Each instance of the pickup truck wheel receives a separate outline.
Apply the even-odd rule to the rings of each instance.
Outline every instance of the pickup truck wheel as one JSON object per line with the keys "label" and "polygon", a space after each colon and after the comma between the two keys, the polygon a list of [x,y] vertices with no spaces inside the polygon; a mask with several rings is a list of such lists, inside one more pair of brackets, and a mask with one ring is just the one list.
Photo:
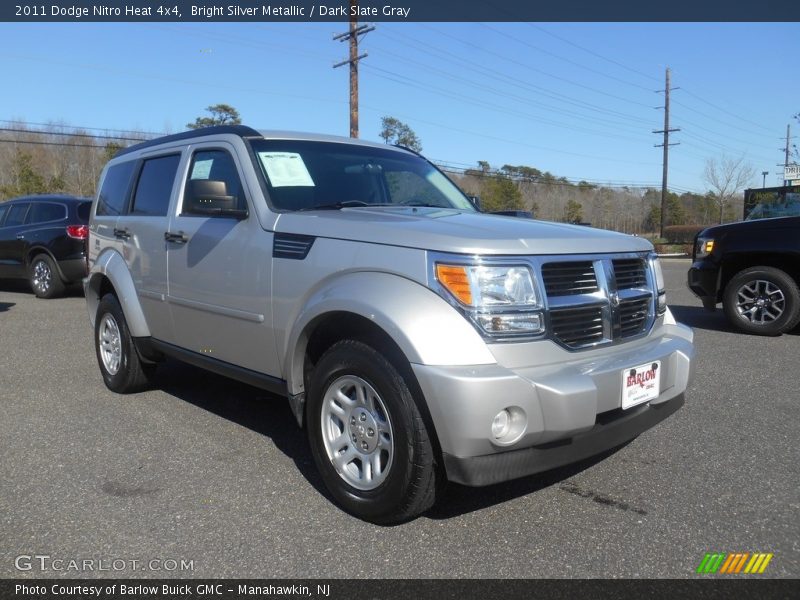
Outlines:
{"label": "pickup truck wheel", "polygon": [[125,394],[141,390],[146,386],[154,369],[152,365],[143,365],[134,345],[122,310],[116,297],[112,294],[106,294],[101,300],[98,307],[95,324],[95,341],[97,360],[106,386],[112,391]]}
{"label": "pickup truck wheel", "polygon": [[794,328],[800,321],[800,292],[796,283],[788,274],[781,270],[765,266],[745,269],[732,278],[725,288],[723,299],[723,308],[729,320],[737,327],[747,332],[762,335],[778,335]]}
{"label": "pickup truck wheel", "polygon": [[38,298],[48,299],[61,295],[64,291],[65,287],[59,276],[58,271],[54,262],[47,254],[38,254],[33,259],[30,265],[29,272],[29,280],[32,290]]}
{"label": "pickup truck wheel", "polygon": [[345,510],[365,520],[385,524],[407,520],[429,509],[435,501],[437,482],[432,446],[425,426],[405,379],[384,356],[371,347],[359,341],[347,340],[335,344],[321,357],[311,376],[307,406],[308,435],[313,456],[327,488]]}

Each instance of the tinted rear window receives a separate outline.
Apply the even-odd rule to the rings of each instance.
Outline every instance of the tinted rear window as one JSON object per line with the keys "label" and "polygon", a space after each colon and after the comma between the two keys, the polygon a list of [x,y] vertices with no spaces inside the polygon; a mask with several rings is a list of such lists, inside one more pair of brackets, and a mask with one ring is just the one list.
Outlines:
{"label": "tinted rear window", "polygon": [[77,205],[77,215],[79,220],[84,223],[88,223],[90,217],[91,207],[91,202],[83,202]]}
{"label": "tinted rear window", "polygon": [[142,167],[132,206],[131,213],[135,215],[148,216],[163,216],[167,214],[174,181],[180,158],[180,154],[161,157],[145,160]]}
{"label": "tinted rear window", "polygon": [[28,223],[33,224],[61,220],[66,218],[66,207],[61,204],[45,202],[33,202],[27,218]]}
{"label": "tinted rear window", "polygon": [[129,161],[123,163],[117,164],[109,168],[103,181],[102,187],[100,191],[96,213],[97,216],[105,215],[114,216],[122,214],[125,212],[131,178],[135,165],[135,161]]}

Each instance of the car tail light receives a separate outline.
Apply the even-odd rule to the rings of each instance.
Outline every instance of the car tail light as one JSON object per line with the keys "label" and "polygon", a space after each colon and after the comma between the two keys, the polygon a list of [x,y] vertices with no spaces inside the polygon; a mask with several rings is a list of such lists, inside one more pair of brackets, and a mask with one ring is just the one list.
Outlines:
{"label": "car tail light", "polygon": [[71,238],[81,240],[85,240],[88,238],[89,230],[88,225],[68,225],[66,228],[67,235]]}

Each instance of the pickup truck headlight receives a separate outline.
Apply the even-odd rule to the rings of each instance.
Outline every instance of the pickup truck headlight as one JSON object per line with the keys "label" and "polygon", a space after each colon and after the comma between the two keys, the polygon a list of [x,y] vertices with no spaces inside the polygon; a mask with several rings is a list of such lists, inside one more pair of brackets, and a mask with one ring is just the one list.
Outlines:
{"label": "pickup truck headlight", "polygon": [[487,335],[500,338],[510,336],[514,337],[540,335],[544,330],[541,299],[534,275],[526,265],[475,265],[436,263],[434,271],[436,279],[446,291],[464,310],[467,316]]}
{"label": "pickup truck headlight", "polygon": [[665,313],[667,308],[666,297],[665,282],[662,267],[659,259],[657,255],[653,254],[650,258],[655,280],[657,295],[657,314],[661,315]]}
{"label": "pickup truck headlight", "polygon": [[699,237],[696,243],[696,258],[703,258],[707,256],[713,252],[715,242],[713,238],[709,238]]}

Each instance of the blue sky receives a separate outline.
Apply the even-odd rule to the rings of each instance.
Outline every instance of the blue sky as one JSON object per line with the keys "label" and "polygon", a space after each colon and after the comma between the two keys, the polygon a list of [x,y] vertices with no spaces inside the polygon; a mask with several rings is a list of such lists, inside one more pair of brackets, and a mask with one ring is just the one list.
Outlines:
{"label": "blue sky", "polygon": [[[381,115],[391,115],[409,124],[419,134],[427,157],[459,166],[473,166],[477,161],[532,166],[574,180],[661,185],[661,138],[650,131],[663,127],[663,95],[654,92],[664,86],[664,68],[671,67],[674,87],[671,126],[683,128],[670,140],[681,142],[670,153],[670,187],[679,191],[705,191],[702,174],[706,157],[743,156],[759,173],[750,184],[761,185],[761,171],[770,171],[766,184],[779,184],[778,168],[787,122],[800,135],[800,125],[791,116],[800,111],[800,82],[796,67],[800,46],[799,23],[756,24],[468,23],[381,23],[362,40],[360,51],[370,54],[360,65],[361,138],[378,140]],[[179,131],[212,104],[226,102],[240,110],[244,123],[259,128],[349,134],[347,67],[331,68],[347,56],[347,45],[331,39],[347,25],[331,23],[206,23],[82,23],[22,24],[0,23],[0,62],[5,82],[0,99],[0,119],[44,123],[57,120],[75,126],[154,132]]]}

